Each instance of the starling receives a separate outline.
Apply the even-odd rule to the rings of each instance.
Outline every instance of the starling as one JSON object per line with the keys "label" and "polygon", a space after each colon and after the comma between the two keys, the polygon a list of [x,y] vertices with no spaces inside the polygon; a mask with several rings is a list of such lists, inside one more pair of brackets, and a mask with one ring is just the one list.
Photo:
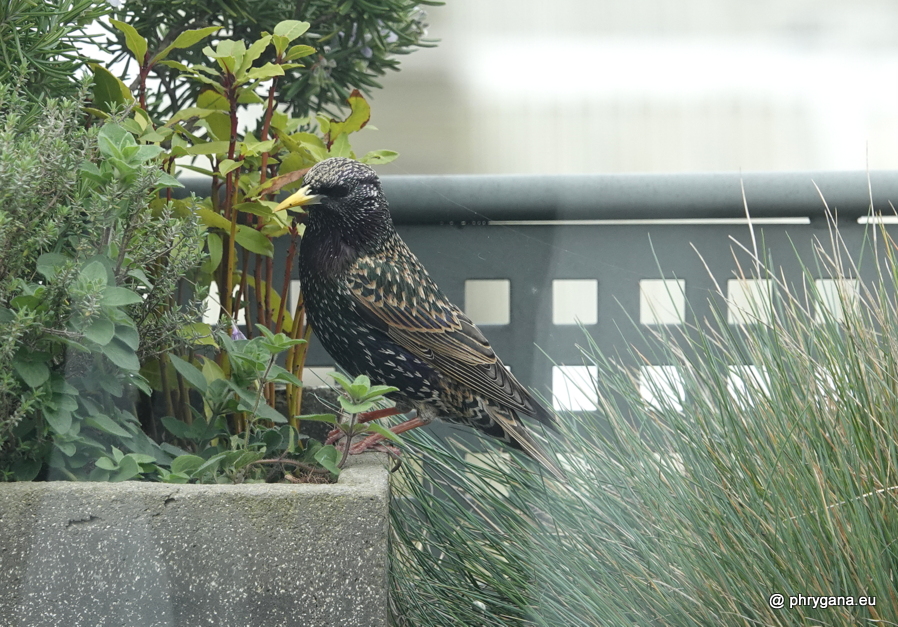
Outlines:
{"label": "starling", "polygon": [[554,419],[508,371],[474,323],[445,296],[395,230],[378,176],[371,167],[347,158],[331,158],[314,165],[304,177],[304,187],[278,205],[276,211],[307,206],[306,226],[299,252],[299,273],[307,314],[315,335],[338,365],[353,377],[364,373],[374,383],[393,386],[400,390],[394,396],[412,403],[418,417],[394,428],[398,432],[426,424],[436,417],[469,425],[530,455],[560,478],[564,476],[558,466],[544,453],[519,417],[527,416],[551,428]]}

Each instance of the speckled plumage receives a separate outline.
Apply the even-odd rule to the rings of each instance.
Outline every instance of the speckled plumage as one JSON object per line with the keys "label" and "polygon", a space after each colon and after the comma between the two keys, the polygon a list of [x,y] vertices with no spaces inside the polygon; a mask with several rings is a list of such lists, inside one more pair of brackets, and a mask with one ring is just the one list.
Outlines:
{"label": "speckled plumage", "polygon": [[400,395],[412,403],[424,420],[436,417],[467,424],[526,452],[560,475],[554,463],[545,456],[518,416],[530,416],[551,427],[552,418],[507,370],[473,322],[444,295],[394,229],[385,198],[374,169],[349,159],[332,158],[315,165],[303,179],[309,194],[319,195],[320,204],[309,208],[299,255],[300,279],[312,330],[335,361],[351,375],[365,374],[375,383],[396,386]]}

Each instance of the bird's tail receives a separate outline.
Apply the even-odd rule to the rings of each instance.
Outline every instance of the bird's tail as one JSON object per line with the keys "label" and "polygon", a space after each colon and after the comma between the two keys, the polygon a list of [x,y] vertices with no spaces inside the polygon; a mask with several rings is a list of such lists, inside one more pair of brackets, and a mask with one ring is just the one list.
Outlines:
{"label": "bird's tail", "polygon": [[521,421],[513,410],[497,407],[487,402],[485,409],[494,422],[500,427],[511,444],[522,450],[548,470],[561,481],[567,482],[567,478],[564,472],[557,463],[545,452],[543,448],[534,438],[525,424]]}

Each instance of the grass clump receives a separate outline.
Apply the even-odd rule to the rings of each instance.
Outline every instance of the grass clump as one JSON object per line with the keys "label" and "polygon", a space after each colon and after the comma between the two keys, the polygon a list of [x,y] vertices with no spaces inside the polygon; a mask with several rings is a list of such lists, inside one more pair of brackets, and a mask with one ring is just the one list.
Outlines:
{"label": "grass clump", "polygon": [[[393,613],[398,625],[828,625],[897,624],[896,584],[898,521],[898,314],[895,297],[898,274],[895,243],[883,232],[866,281],[834,229],[830,247],[818,247],[815,263],[794,285],[755,257],[751,277],[767,280],[768,293],[746,313],[748,325],[730,325],[722,311],[713,320],[644,336],[651,353],[633,351],[624,361],[603,355],[589,337],[582,350],[584,362],[599,369],[595,389],[598,412],[563,415],[557,449],[568,465],[569,485],[544,480],[517,463],[476,465],[464,458],[465,449],[446,445],[423,432],[408,434],[425,464],[422,476],[408,472],[397,487],[393,521]],[[641,378],[633,364],[672,364],[661,378]],[[813,279],[822,275],[835,280],[824,294]],[[784,608],[770,607],[773,594],[783,594]]]}

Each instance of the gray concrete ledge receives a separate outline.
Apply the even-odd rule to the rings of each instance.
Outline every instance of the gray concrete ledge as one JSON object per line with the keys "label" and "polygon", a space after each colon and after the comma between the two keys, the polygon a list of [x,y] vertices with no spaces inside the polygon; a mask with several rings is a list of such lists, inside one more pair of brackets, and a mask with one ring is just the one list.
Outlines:
{"label": "gray concrete ledge", "polygon": [[109,483],[40,482],[0,484],[0,625],[11,627],[197,627],[204,626],[245,627],[386,626],[388,593],[387,552],[389,485],[384,455],[366,454],[351,459],[336,485],[259,484],[241,485],[175,485],[135,482]]}

